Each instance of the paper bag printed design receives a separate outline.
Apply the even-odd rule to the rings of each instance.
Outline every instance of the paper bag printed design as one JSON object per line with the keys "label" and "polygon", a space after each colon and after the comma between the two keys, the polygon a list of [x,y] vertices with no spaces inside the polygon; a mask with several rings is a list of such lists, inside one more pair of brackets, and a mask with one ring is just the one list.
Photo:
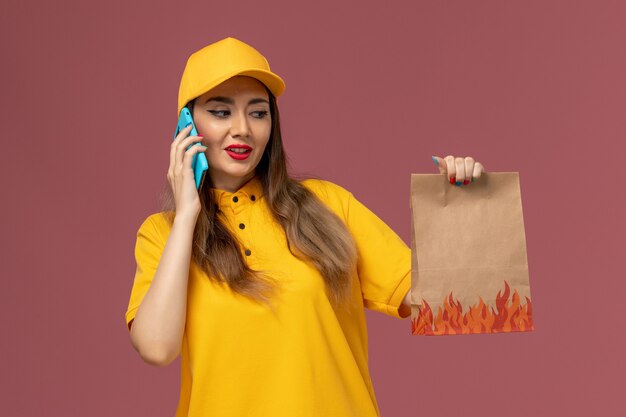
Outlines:
{"label": "paper bag printed design", "polygon": [[517,172],[483,173],[478,181],[459,187],[451,185],[444,174],[411,174],[412,251],[411,328],[413,335],[450,335],[534,331],[519,177]]}

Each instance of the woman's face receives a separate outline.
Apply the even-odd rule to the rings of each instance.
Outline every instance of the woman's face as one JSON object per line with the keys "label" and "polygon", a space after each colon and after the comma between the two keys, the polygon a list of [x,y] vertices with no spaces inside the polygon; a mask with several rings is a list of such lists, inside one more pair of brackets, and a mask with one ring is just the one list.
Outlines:
{"label": "woman's face", "polygon": [[215,188],[233,192],[254,176],[256,167],[261,159],[269,139],[271,128],[271,118],[268,94],[262,83],[253,78],[245,76],[234,76],[194,100],[193,119],[199,134],[203,136],[202,144],[208,147],[205,152],[209,167],[208,173]]}

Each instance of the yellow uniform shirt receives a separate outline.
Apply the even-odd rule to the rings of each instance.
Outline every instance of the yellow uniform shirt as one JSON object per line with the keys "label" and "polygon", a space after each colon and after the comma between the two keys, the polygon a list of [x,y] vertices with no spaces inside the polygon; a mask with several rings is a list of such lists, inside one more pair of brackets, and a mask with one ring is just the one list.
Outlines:
{"label": "yellow uniform shirt", "polygon": [[[275,311],[231,292],[227,286],[215,284],[192,262],[189,279],[186,323],[181,352],[181,391],[176,417],[378,417],[379,411],[368,369],[368,345],[364,307],[398,318],[407,318],[411,311],[400,305],[411,284],[410,248],[381,220],[345,189],[329,181],[308,179],[301,182],[345,222],[356,242],[359,256],[353,284],[349,311],[335,311],[326,295],[322,277],[313,266],[292,256],[288,249],[284,231],[273,219],[263,196],[260,181],[255,177],[233,193],[216,189],[212,190],[232,232],[238,236],[248,252],[245,258],[251,268],[269,271],[280,281],[283,289]],[[125,319],[127,325],[133,319],[154,275],[170,229],[161,213],[149,215],[139,228],[135,252],[137,268]]]}

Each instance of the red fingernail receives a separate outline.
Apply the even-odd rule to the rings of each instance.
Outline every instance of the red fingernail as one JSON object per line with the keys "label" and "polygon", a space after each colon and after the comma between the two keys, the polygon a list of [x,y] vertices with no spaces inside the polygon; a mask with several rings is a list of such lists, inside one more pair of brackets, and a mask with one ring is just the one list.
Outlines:
{"label": "red fingernail", "polygon": [[464,180],[464,183],[462,184],[466,185],[469,184],[470,181],[468,180]]}
{"label": "red fingernail", "polygon": [[456,180],[456,179],[455,177],[451,177],[450,179],[450,183],[453,184],[455,184]]}

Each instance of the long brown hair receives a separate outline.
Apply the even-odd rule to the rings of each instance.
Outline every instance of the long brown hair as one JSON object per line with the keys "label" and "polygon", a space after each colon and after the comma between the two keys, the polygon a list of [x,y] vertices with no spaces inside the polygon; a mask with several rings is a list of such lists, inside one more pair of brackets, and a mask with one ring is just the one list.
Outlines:
{"label": "long brown hair", "polygon": [[[256,168],[256,174],[262,183],[264,198],[274,218],[282,227],[285,232],[289,250],[296,257],[313,263],[324,279],[327,294],[334,307],[339,307],[351,297],[351,271],[355,267],[357,254],[354,240],[342,220],[329,209],[309,190],[288,174],[287,160],[282,141],[278,107],[274,96],[267,88],[272,122],[270,137],[263,155]],[[192,259],[213,281],[226,283],[233,291],[257,301],[262,302],[273,308],[271,300],[278,283],[264,272],[251,269],[244,260],[240,243],[220,218],[220,212],[211,190],[213,185],[208,172],[199,191],[201,207],[193,235]],[[162,209],[171,225],[175,215],[175,200],[170,186],[167,182],[162,195]],[[194,99],[186,105],[193,112]]]}

